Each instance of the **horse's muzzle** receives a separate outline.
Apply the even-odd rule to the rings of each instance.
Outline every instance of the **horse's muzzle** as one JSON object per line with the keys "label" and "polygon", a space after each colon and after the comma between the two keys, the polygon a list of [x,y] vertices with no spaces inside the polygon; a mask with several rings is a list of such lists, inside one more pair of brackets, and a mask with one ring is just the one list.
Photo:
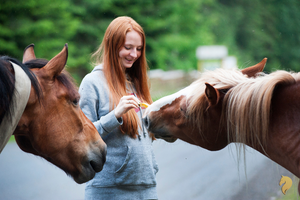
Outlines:
{"label": "horse's muzzle", "polygon": [[176,141],[178,139],[171,135],[162,127],[159,128],[155,125],[153,125],[157,123],[152,123],[149,116],[147,115],[141,120],[143,120],[143,124],[144,124],[148,131],[149,132],[153,133],[155,138],[160,139],[162,139],[166,141],[171,143]]}
{"label": "horse's muzzle", "polygon": [[101,171],[106,161],[106,155],[107,151],[106,149],[106,145],[100,149],[96,148],[90,151],[88,154],[87,158],[82,163],[82,169],[81,173],[74,177],[73,175],[73,177],[76,183],[77,182],[79,184],[84,183],[90,180],[94,177],[96,173]]}

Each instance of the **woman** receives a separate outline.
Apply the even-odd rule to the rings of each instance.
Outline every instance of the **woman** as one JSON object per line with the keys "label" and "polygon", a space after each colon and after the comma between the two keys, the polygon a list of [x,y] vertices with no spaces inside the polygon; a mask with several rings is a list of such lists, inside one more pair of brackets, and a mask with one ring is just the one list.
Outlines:
{"label": "woman", "polygon": [[153,138],[148,133],[141,120],[142,111],[138,104],[142,102],[152,103],[148,85],[147,66],[145,54],[145,35],[141,26],[130,17],[118,17],[110,23],[106,31],[102,42],[99,48],[92,56],[96,61],[96,67],[83,79],[79,89],[81,97],[80,102],[80,106],[87,117],[93,122],[101,136],[107,145],[107,159],[103,169],[100,173],[97,173],[94,179],[87,183],[85,193],[85,199],[119,199],[123,200],[128,199],[132,200],[149,199],[158,199],[157,195],[155,174],[159,171],[154,156],[152,146]]}

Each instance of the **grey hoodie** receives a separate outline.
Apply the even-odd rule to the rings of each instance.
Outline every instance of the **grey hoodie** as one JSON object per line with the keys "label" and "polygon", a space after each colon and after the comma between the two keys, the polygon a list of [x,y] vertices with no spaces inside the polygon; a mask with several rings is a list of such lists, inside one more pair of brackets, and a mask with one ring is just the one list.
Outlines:
{"label": "grey hoodie", "polygon": [[[112,191],[116,193],[125,188],[130,189],[131,192],[124,196],[124,192],[122,192],[122,199],[157,199],[156,188],[156,182],[155,175],[158,171],[158,167],[154,155],[152,147],[152,139],[147,132],[144,134],[142,129],[139,130],[140,139],[134,139],[121,133],[119,127],[123,122],[115,117],[114,110],[110,111],[109,108],[109,92],[104,74],[101,65],[95,67],[93,71],[85,76],[80,85],[79,92],[81,96],[79,104],[84,113],[94,124],[102,138],[107,145],[107,153],[106,162],[102,171],[96,174],[96,177],[87,183],[86,192],[89,187],[96,188],[102,198]],[[96,191],[92,191],[94,198]],[[86,199],[94,199],[87,197],[86,193]],[[140,113],[136,114],[140,117]],[[141,192],[146,194],[140,194]],[[105,190],[110,190],[109,192]]]}

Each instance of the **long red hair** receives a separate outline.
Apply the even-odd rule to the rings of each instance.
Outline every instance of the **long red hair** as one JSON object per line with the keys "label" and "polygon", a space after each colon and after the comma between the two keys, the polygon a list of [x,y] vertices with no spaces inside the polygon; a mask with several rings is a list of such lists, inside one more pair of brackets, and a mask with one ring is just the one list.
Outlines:
{"label": "long red hair", "polygon": [[[147,71],[148,67],[145,54],[145,49],[146,43],[145,38],[145,34],[141,26],[136,21],[129,17],[123,16],[125,17],[118,17],[111,22],[106,31],[102,42],[96,52],[91,57],[96,60],[95,64],[97,65],[102,63],[104,72],[110,93],[110,105],[111,111],[118,104],[122,96],[128,95],[126,87],[127,79],[125,74],[127,74],[131,80],[131,84],[135,87],[138,98],[143,102],[152,103],[149,88]],[[121,65],[121,62],[119,58],[119,52],[121,48],[125,43],[126,34],[131,31],[135,31],[140,34],[143,42],[143,46],[140,57],[136,60],[131,68],[124,69]],[[123,120],[123,125],[119,128],[123,133],[135,138],[138,134],[138,129],[140,126],[140,122],[134,109],[132,109],[122,116]]]}

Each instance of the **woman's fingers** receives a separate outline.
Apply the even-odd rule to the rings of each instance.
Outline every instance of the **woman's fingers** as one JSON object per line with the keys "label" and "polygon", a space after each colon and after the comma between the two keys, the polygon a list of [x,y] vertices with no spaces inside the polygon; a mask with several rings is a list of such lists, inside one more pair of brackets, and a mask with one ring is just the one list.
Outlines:
{"label": "woman's fingers", "polygon": [[140,103],[139,99],[132,95],[127,95],[129,96],[124,96],[121,98],[119,103],[115,109],[115,115],[118,119],[120,117],[131,109],[140,107],[139,106],[139,102]]}
{"label": "woman's fingers", "polygon": [[140,100],[133,95],[129,95],[127,96],[123,96],[121,99],[121,101],[125,101],[125,103],[130,104],[132,104],[136,106],[136,108],[137,108],[140,102]]}

